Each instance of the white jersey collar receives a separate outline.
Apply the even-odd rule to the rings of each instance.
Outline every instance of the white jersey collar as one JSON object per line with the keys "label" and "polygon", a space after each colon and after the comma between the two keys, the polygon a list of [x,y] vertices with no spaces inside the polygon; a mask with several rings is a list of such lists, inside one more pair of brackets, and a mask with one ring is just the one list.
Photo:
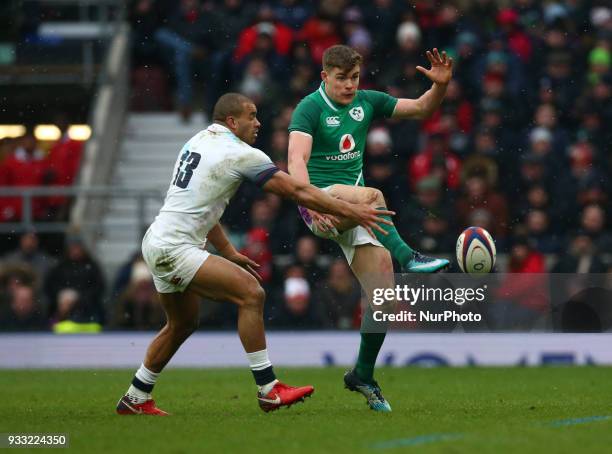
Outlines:
{"label": "white jersey collar", "polygon": [[334,105],[332,101],[330,100],[325,92],[325,86],[324,82],[322,82],[318,90],[321,96],[328,106],[334,111],[338,111],[338,110]]}
{"label": "white jersey collar", "polygon": [[207,130],[212,131],[210,132],[225,133],[232,133],[232,131],[228,128],[227,127],[217,123],[212,123],[212,124],[208,126]]}

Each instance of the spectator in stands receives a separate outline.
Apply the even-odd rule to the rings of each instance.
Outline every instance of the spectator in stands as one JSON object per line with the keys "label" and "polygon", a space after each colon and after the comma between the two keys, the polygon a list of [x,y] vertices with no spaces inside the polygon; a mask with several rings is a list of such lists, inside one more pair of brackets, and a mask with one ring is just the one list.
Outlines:
{"label": "spectator in stands", "polygon": [[423,129],[427,131],[435,130],[440,128],[444,129],[448,129],[448,125],[441,123],[441,119],[445,111],[452,115],[458,132],[465,134],[469,133],[473,130],[474,116],[474,111],[471,103],[463,96],[462,89],[458,81],[453,79],[448,86],[444,103],[441,108],[430,117],[424,121]]}
{"label": "spectator in stands", "polygon": [[271,158],[277,166],[283,170],[287,170],[287,156],[288,138],[286,132],[280,129],[275,129],[272,134],[269,147],[268,152]]}
{"label": "spectator in stands", "polygon": [[319,328],[323,325],[321,321],[311,294],[311,288],[302,268],[298,266],[292,266],[286,272],[283,286],[282,295],[280,299],[281,303],[277,313],[272,320],[272,325],[288,329],[308,329]]}
{"label": "spectator in stands", "polygon": [[[277,80],[272,73],[268,64],[264,58],[255,57],[249,59],[238,83],[240,92],[247,96],[255,102],[263,112],[261,116],[266,117],[268,113],[274,110],[278,99],[279,87]],[[266,120],[262,120],[263,124],[267,124]]]}
{"label": "spectator in stands", "polygon": [[474,33],[470,31],[464,31],[456,35],[454,46],[456,54],[457,67],[461,68],[454,77],[459,83],[464,90],[467,99],[476,100],[480,91],[480,75],[477,71],[478,60],[479,58],[478,54],[480,43],[478,36]]}
{"label": "spectator in stands", "polygon": [[134,50],[132,63],[139,66],[156,60],[155,54],[158,49],[155,43],[154,35],[161,22],[162,17],[167,17],[169,11],[163,8],[163,4],[168,2],[157,2],[153,0],[135,0],[130,4],[129,17],[133,38],[132,45]]}
{"label": "spectator in stands", "polygon": [[554,102],[562,118],[571,111],[572,105],[581,92],[579,88],[584,78],[582,72],[574,72],[572,66],[573,62],[582,60],[579,49],[577,49],[573,43],[577,43],[577,39],[567,27],[560,24],[550,26],[545,36],[545,43],[546,51],[540,56],[539,60],[546,62],[543,73],[545,79],[553,96]]}
{"label": "spectator in stands", "polygon": [[524,221],[527,231],[528,238],[534,249],[545,254],[551,254],[560,252],[562,246],[561,239],[555,234],[550,232],[550,217],[546,211],[538,209],[533,209],[528,212]]}
{"label": "spectator in stands", "polygon": [[23,233],[20,237],[18,249],[9,253],[2,257],[2,266],[8,266],[16,264],[24,264],[30,267],[33,271],[40,279],[44,279],[49,270],[56,264],[57,260],[39,249],[39,238],[37,234],[34,230],[30,230]]}
{"label": "spectator in stands", "polygon": [[591,144],[587,142],[577,142],[569,147],[569,170],[567,161],[564,160],[564,169],[558,172],[559,176],[555,178],[556,188],[556,198],[575,201],[569,205],[565,204],[557,208],[566,218],[575,217],[576,209],[575,202],[578,201],[580,205],[585,206],[585,204],[603,202],[604,194],[599,192],[601,190],[605,191],[605,178],[601,170],[602,165],[596,165],[596,158],[594,150]]}
{"label": "spectator in stands", "polygon": [[442,184],[438,176],[429,176],[417,182],[416,197],[408,202],[407,209],[400,211],[397,225],[401,233],[413,247],[422,249],[432,253],[446,253],[453,248],[455,239],[450,223],[454,216],[448,208],[450,202],[444,195]]}
{"label": "spectator in stands", "polygon": [[222,51],[230,50],[234,48],[238,39],[240,32],[250,25],[257,12],[256,6],[250,2],[241,0],[223,0],[220,5],[216,5],[213,11],[209,13],[212,18],[213,24],[213,29],[215,32],[215,44],[216,48]]}
{"label": "spectator in stands", "polygon": [[312,289],[325,277],[325,271],[318,265],[317,260],[319,256],[319,246],[317,238],[311,235],[307,235],[299,238],[296,243],[295,248],[295,256],[293,261],[293,265],[298,266],[304,271],[304,275]]}
{"label": "spectator in stands", "polygon": [[366,147],[366,157],[364,161],[365,167],[364,172],[365,180],[373,187],[380,189],[388,199],[390,206],[399,206],[405,195],[403,188],[405,181],[398,175],[397,170],[396,157],[392,155],[393,145],[391,135],[387,127],[382,126],[371,129],[367,136]]}
{"label": "spectator in stands", "polygon": [[[495,188],[498,184],[498,173],[499,171],[497,161],[494,159],[497,157],[495,148],[489,148],[488,144],[484,141],[488,140],[486,135],[482,142],[477,142],[473,152],[465,158],[463,162],[461,174],[464,181],[471,175],[476,174],[480,174],[486,179],[489,186]],[[477,136],[477,140],[483,137],[481,136]]]}
{"label": "spectator in stands", "polygon": [[334,16],[334,12],[329,12],[324,9],[322,4],[318,13],[307,20],[297,36],[298,40],[306,42],[311,52],[311,56],[316,65],[321,65],[323,53],[327,48],[342,42],[339,30],[336,25],[337,16]]}
{"label": "spectator in stands", "polygon": [[241,31],[235,48],[233,57],[236,63],[240,63],[248,56],[253,53],[260,57],[266,58],[268,63],[274,71],[275,76],[286,76],[286,72],[288,68],[283,68],[287,61],[292,46],[293,38],[293,31],[286,25],[276,19],[275,12],[270,5],[264,4],[259,9],[255,23]]}
{"label": "spectator in stands", "polygon": [[8,137],[0,139],[0,165],[2,165],[2,162],[6,159],[11,155],[12,155],[16,146],[15,144],[15,140],[11,138]]}
{"label": "spectator in stands", "polygon": [[337,259],[331,263],[326,280],[319,284],[316,296],[321,311],[323,312],[322,319],[328,323],[328,328],[343,329],[351,329],[359,327],[359,317],[361,297],[361,291],[346,262],[347,261]]}
{"label": "spectator in stands", "polygon": [[449,211],[444,209],[434,209],[425,215],[418,229],[420,234],[413,244],[425,251],[432,254],[447,254],[452,250],[456,240],[454,232],[450,230],[450,221],[453,217],[449,216]]}
{"label": "spectator in stands", "polygon": [[522,331],[529,330],[542,322],[542,320],[550,317],[550,300],[548,292],[548,282],[545,273],[545,265],[544,256],[532,248],[527,237],[520,234],[514,237],[510,257],[508,271],[500,285],[495,291],[495,303],[488,306],[490,320],[493,329],[505,331],[518,330]]}
{"label": "spectator in stands", "polygon": [[609,124],[612,119],[612,107],[610,101],[612,94],[612,73],[610,72],[606,75],[601,77],[592,87],[589,91],[585,103],[593,108],[601,114],[605,124]]}
{"label": "spectator in stands", "polygon": [[[544,159],[540,156],[533,153],[528,153],[520,156],[519,163],[519,174],[516,181],[506,188],[506,194],[516,203],[521,201],[524,196],[528,193],[529,189],[534,186],[541,186],[545,188],[549,188],[549,180],[545,166]],[[575,204],[575,200],[573,204],[571,199],[564,199],[566,203],[567,212],[571,212],[572,209],[576,209]],[[563,222],[567,222],[567,220],[563,219],[565,211],[558,211],[558,219]]]}
{"label": "spectator in stands", "polygon": [[60,138],[51,148],[48,157],[49,162],[48,171],[51,172],[50,178],[52,184],[63,186],[67,186],[73,184],[76,180],[80,166],[83,147],[83,142],[71,138],[68,133],[69,125],[68,118],[64,115],[59,115],[56,120],[56,124],[59,129],[61,134]]}
{"label": "spectator in stands", "polygon": [[534,124],[538,127],[543,128],[550,133],[551,137],[550,139],[553,152],[557,156],[561,155],[567,148],[569,141],[567,132],[558,124],[558,115],[554,106],[548,102],[544,104],[540,104],[536,109],[534,116]]}
{"label": "spectator in stands", "polygon": [[174,72],[177,88],[177,104],[184,121],[189,121],[192,111],[194,63],[204,61],[211,51],[213,46],[212,23],[208,14],[201,9],[200,0],[180,0],[177,10],[168,20],[167,25],[158,28],[155,34],[155,38],[163,50],[167,52],[170,65]]}
{"label": "spectator in stands", "polygon": [[18,268],[25,268],[33,277],[32,281],[29,285],[34,289],[38,305],[43,308],[47,308],[48,302],[44,297],[42,290],[44,281],[50,269],[56,265],[57,260],[39,249],[39,237],[33,230],[29,230],[21,235],[18,249],[3,256],[0,262],[0,274],[8,270]]}
{"label": "spectator in stands", "polygon": [[96,322],[103,323],[105,318],[102,302],[105,288],[104,276],[98,264],[88,253],[81,237],[76,234],[69,234],[66,239],[66,249],[64,258],[53,268],[49,272],[45,280],[45,292],[50,304],[49,311],[51,318],[55,320],[64,320],[69,319],[76,322]]}
{"label": "spectator in stands", "polygon": [[319,75],[319,71],[312,61],[310,50],[307,43],[302,41],[294,42],[290,55],[290,65],[293,70],[289,77],[289,81],[288,85],[291,91],[291,98],[300,99],[316,89],[320,83]]}
{"label": "spectator in stands", "polygon": [[[18,187],[43,185],[46,181],[47,161],[45,153],[38,146],[38,142],[33,132],[30,128],[23,137],[18,139],[16,148],[13,153],[0,164],[0,186]],[[8,197],[0,199],[0,221],[9,222],[20,221],[24,215],[21,197]],[[33,219],[46,219],[47,209],[44,198],[35,196],[32,200],[32,209]]]}
{"label": "spectator in stands", "polygon": [[32,288],[36,288],[39,278],[31,267],[24,263],[14,263],[10,264],[3,264],[0,268],[0,305],[2,300],[11,301],[12,296],[19,286],[24,286]]}
{"label": "spectator in stands", "polygon": [[[292,248],[287,250],[288,246],[294,244],[294,235],[297,223],[295,219],[291,220],[287,214],[287,220],[283,223],[274,222],[280,216],[289,213],[287,205],[284,205],[278,197],[273,195],[263,197],[252,202],[250,213],[250,225],[245,230],[260,228],[264,229],[268,234],[269,247],[273,253],[286,253],[291,252]],[[295,213],[294,208],[289,212]]]}
{"label": "spectator in stands", "polygon": [[612,58],[610,52],[609,43],[604,41],[592,50],[589,55],[589,68],[588,81],[594,84],[598,82],[609,73],[612,62]]}
{"label": "spectator in stands", "polygon": [[505,35],[505,39],[507,40],[509,50],[521,60],[525,64],[529,63],[533,52],[533,45],[530,36],[523,30],[519,20],[519,15],[516,10],[509,8],[505,8],[500,10],[497,16],[497,22]]}
{"label": "spectator in stands", "polygon": [[509,213],[507,203],[503,196],[498,193],[491,188],[487,180],[481,174],[475,174],[468,177],[465,181],[463,188],[463,195],[457,200],[455,209],[458,221],[461,225],[470,225],[467,221],[474,210],[480,209],[488,211],[494,220],[493,228],[490,232],[494,238],[504,239],[507,234],[508,230]]}
{"label": "spectator in stands", "polygon": [[272,278],[273,270],[273,258],[269,243],[269,233],[264,227],[255,227],[247,232],[245,246],[240,251],[240,253],[245,255],[260,265],[256,272],[262,277],[262,284],[269,284]]}
{"label": "spectator in stands", "polygon": [[599,205],[595,204],[585,206],[582,212],[580,221],[582,233],[589,236],[596,250],[600,254],[612,254],[612,234],[605,230],[606,218],[606,214],[603,208]]}
{"label": "spectator in stands", "polygon": [[351,6],[345,10],[342,16],[342,31],[348,45],[353,48],[362,55],[366,70],[362,70],[363,74],[359,77],[366,77],[366,89],[368,85],[368,69],[370,66],[370,56],[373,44],[371,35],[369,31],[364,25],[364,19],[362,11],[358,6]]}
{"label": "spectator in stands", "polygon": [[[486,80],[501,82],[501,86],[496,89],[497,93],[493,94],[490,88],[488,91],[485,86],[483,93],[487,96],[493,96],[499,98],[505,98],[506,102],[510,103],[511,98],[520,94],[525,85],[524,78],[524,71],[522,62],[515,54],[509,51],[505,37],[503,33],[493,33],[487,41],[487,50],[480,58],[476,67],[479,74],[484,75]],[[518,103],[513,107],[521,107]]]}
{"label": "spectator in stands", "polygon": [[[480,227],[490,232],[494,230],[495,226],[495,220],[492,213],[488,210],[483,208],[479,208],[474,210],[469,213],[466,224],[459,224],[465,226],[473,226]],[[495,240],[497,249],[501,251],[506,244],[505,238],[496,238]]]}
{"label": "spectator in stands", "polygon": [[214,51],[211,56],[209,70],[211,79],[210,85],[207,91],[207,98],[209,106],[213,106],[217,99],[223,94],[229,91],[235,83],[235,73],[233,69],[233,52],[240,32],[251,25],[257,11],[257,6],[251,2],[240,0],[223,0],[220,4],[216,4],[213,10],[208,12],[212,25],[214,45]]}
{"label": "spectator in stands", "polygon": [[[578,205],[578,212],[581,212],[586,207],[590,205],[596,205],[602,207],[607,207],[609,199],[608,193],[606,187],[603,182],[589,181],[582,185],[579,186],[577,197]],[[610,220],[608,219],[604,224],[609,224]],[[606,233],[611,233],[608,229]]]}
{"label": "spectator in stands", "polygon": [[132,254],[127,261],[120,266],[115,275],[112,287],[110,298],[111,301],[117,301],[129,285],[134,264],[143,260],[143,257],[140,248]]}
{"label": "spectator in stands", "polygon": [[476,2],[470,2],[468,7],[466,9],[466,13],[469,18],[480,31],[484,34],[490,34],[497,30],[498,27],[496,19],[496,15],[498,8],[496,2],[493,0],[480,0]]}
{"label": "spectator in stands", "polygon": [[115,310],[113,325],[118,328],[127,329],[147,330],[158,329],[162,326],[165,319],[163,311],[159,303],[156,291],[152,281],[152,277],[144,261],[141,259],[134,262],[131,271],[130,281],[128,286],[118,300]]}
{"label": "spectator in stands", "polygon": [[[68,133],[69,124],[68,119],[65,115],[59,115],[56,120],[56,124],[61,133],[61,137],[51,148],[47,159],[48,163],[46,177],[49,184],[60,186],[71,186],[76,180],[80,167],[83,148],[83,142],[71,139]],[[63,196],[51,196],[47,201],[50,218],[57,220],[66,220],[68,217],[69,200]]]}
{"label": "spectator in stands", "polygon": [[282,23],[290,27],[294,31],[298,31],[313,13],[311,2],[300,0],[278,0],[274,8],[275,17]]}
{"label": "spectator in stands", "polygon": [[35,296],[35,290],[29,286],[20,284],[13,287],[9,293],[7,302],[0,305],[0,330],[5,331],[31,331],[44,329],[45,325],[42,313],[42,309],[37,302]]}
{"label": "spectator in stands", "polygon": [[428,89],[428,85],[426,80],[418,75],[416,67],[419,63],[417,58],[407,56],[397,62],[397,68],[385,65],[383,77],[383,81],[390,87],[390,94],[399,97],[417,98],[419,94]]}
{"label": "spectator in stands", "polygon": [[513,210],[513,214],[512,219],[520,220],[525,219],[530,212],[534,210],[540,210],[547,213],[549,221],[548,229],[551,234],[557,234],[562,235],[566,230],[560,226],[561,211],[551,201],[551,195],[544,185],[540,184],[535,184],[527,187],[525,194],[519,194],[519,197],[511,203]]}
{"label": "spectator in stands", "polygon": [[397,14],[396,6],[392,0],[377,0],[369,2],[367,12],[364,19],[368,29],[372,35],[373,49],[373,54],[382,58],[387,55],[393,46],[399,18]]}
{"label": "spectator in stands", "polygon": [[576,135],[579,140],[588,144],[592,144],[595,149],[600,151],[605,149],[607,143],[612,143],[612,132],[603,127],[603,123],[602,114],[591,106],[579,106],[577,112],[578,119],[576,120],[580,122],[580,127]]}
{"label": "spectator in stands", "polygon": [[[460,179],[461,163],[457,156],[451,152],[448,145],[446,133],[440,130],[436,130],[429,136],[426,147],[417,155],[410,160],[408,171],[410,184],[415,188],[417,183],[423,178],[434,174],[439,177],[445,182],[445,186],[453,190],[459,189]],[[444,174],[439,174],[441,170]]]}
{"label": "spectator in stands", "polygon": [[[421,44],[422,36],[421,31],[417,23],[412,20],[408,20],[401,23],[397,29],[396,35],[396,39],[398,47],[394,53],[392,58],[385,61],[383,69],[383,79],[387,81],[395,81],[410,73],[411,67],[416,66],[417,62],[421,56]],[[422,81],[421,77],[417,77],[418,81]],[[410,95],[410,93],[405,94]]]}
{"label": "spectator in stands", "polygon": [[590,235],[583,230],[578,230],[574,235],[569,238],[569,245],[565,252],[559,257],[555,265],[552,269],[552,273],[577,273],[582,274],[589,273],[605,273],[608,269],[603,262],[601,253],[594,244]]}

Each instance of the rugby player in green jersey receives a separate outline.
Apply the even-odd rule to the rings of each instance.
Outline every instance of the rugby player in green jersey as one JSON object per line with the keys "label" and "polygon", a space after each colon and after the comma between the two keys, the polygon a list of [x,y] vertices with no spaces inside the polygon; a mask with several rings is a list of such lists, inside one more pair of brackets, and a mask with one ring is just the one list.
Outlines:
{"label": "rugby player in green jersey", "polygon": [[[418,65],[417,69],[432,81],[432,87],[417,99],[398,99],[382,92],[358,89],[362,56],[349,47],[338,44],[326,50],[323,56],[322,82],[319,89],[302,99],[294,111],[289,128],[288,165],[290,174],[300,181],[322,188],[334,197],[353,203],[368,203],[379,209],[386,209],[385,198],[380,190],[365,186],[362,171],[367,132],[372,121],[380,118],[423,119],[431,115],[440,105],[445,95],[447,86],[452,76],[452,59],[434,49],[425,53],[431,65],[430,70]],[[432,273],[448,267],[448,260],[427,257],[414,250],[404,242],[393,225],[383,225],[387,235],[374,231],[375,238],[361,227],[348,220],[323,214],[301,207],[300,215],[314,234],[337,242],[371,303],[375,288],[394,288],[394,279],[392,257],[396,259],[404,272]],[[364,395],[372,410],[389,412],[391,408],[373,377],[375,362],[385,337],[385,332],[371,332],[362,324],[360,348],[356,366],[344,376],[345,386]],[[371,306],[363,318],[364,322],[371,319]]]}

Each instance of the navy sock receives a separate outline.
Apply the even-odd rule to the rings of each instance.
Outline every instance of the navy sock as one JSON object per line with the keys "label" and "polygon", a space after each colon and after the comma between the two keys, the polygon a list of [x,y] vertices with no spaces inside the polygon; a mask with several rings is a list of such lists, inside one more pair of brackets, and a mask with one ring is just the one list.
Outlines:
{"label": "navy sock", "polygon": [[132,381],[132,385],[136,388],[142,391],[150,394],[153,390],[154,384],[149,384],[145,383],[140,380],[139,380],[135,375]]}
{"label": "navy sock", "polygon": [[275,374],[273,370],[273,366],[269,366],[264,369],[258,370],[251,370],[253,374],[255,381],[258,386],[263,386],[275,380],[276,378]]}

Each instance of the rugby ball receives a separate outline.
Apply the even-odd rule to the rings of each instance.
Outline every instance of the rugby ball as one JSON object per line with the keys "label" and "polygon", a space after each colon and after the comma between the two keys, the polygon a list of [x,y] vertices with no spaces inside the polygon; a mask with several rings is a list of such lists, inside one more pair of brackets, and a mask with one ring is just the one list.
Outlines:
{"label": "rugby ball", "polygon": [[462,232],[457,241],[456,246],[456,255],[459,266],[463,272],[470,274],[482,274],[492,272],[496,261],[496,248],[493,240],[490,234],[484,229],[480,227],[469,227]]}

